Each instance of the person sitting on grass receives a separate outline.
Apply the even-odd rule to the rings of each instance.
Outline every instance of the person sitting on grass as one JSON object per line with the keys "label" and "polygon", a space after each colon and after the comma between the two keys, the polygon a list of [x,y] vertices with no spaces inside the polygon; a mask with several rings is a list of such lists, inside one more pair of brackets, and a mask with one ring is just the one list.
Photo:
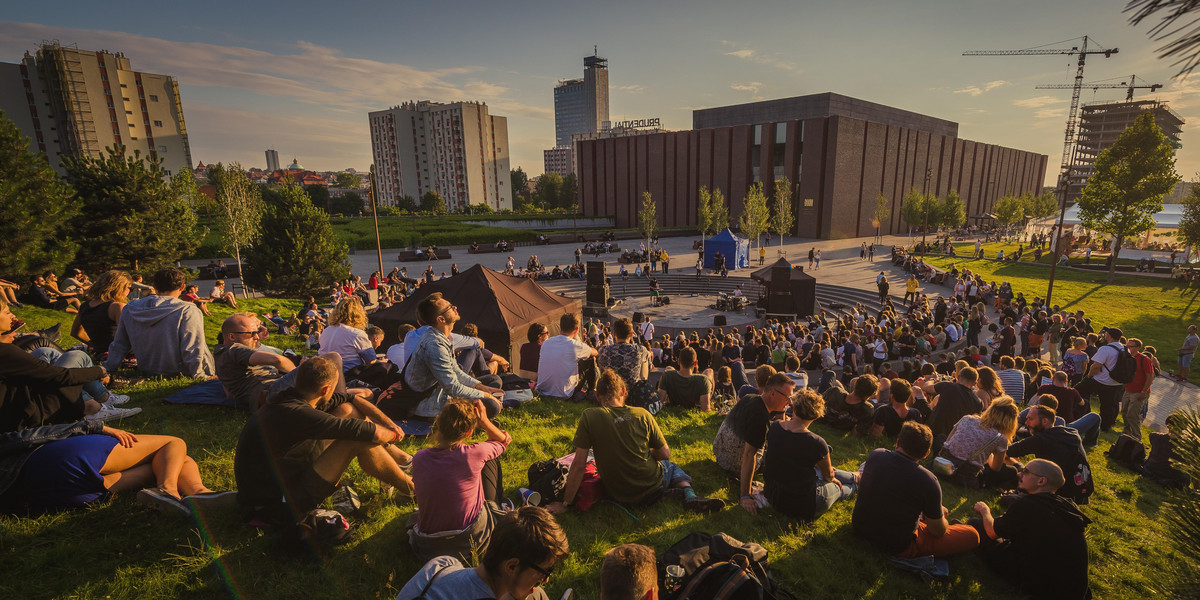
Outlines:
{"label": "person sitting on grass", "polygon": [[320,335],[320,348],[322,352],[335,352],[342,356],[342,368],[347,371],[364,364],[374,362],[378,356],[365,331],[368,321],[362,304],[355,296],[348,296],[340,301],[329,314],[328,325]]}
{"label": "person sitting on grass", "polygon": [[574,500],[582,481],[590,449],[594,450],[596,467],[609,497],[622,504],[641,505],[655,502],[665,493],[680,493],[687,509],[698,512],[717,512],[726,505],[721,499],[697,497],[690,477],[677,465],[670,461],[670,449],[654,417],[643,408],[625,406],[627,390],[623,380],[609,368],[602,373],[597,384],[597,397],[601,406],[586,409],[579,419],[574,439],[575,453],[567,478],[562,502],[553,502],[546,507],[556,514],[564,513]]}
{"label": "person sitting on grass", "polygon": [[412,459],[393,445],[404,437],[402,430],[368,400],[370,391],[352,388],[345,393],[335,392],[340,368],[336,361],[318,355],[307,360],[298,367],[294,386],[268,398],[267,403],[249,418],[238,439],[234,459],[234,473],[239,489],[238,502],[247,520],[285,526],[297,522],[332,493],[352,460],[356,459],[365,473],[407,495],[412,493],[412,480],[400,468]]}
{"label": "person sitting on grass", "polygon": [[653,549],[644,545],[628,543],[617,546],[605,553],[600,570],[600,600],[658,600],[658,593],[656,557]]}
{"label": "person sitting on grass", "polygon": [[1023,493],[1000,517],[993,517],[989,506],[980,500],[973,507],[980,516],[969,521],[978,528],[983,542],[979,550],[986,564],[1020,591],[1037,600],[1083,600],[1091,597],[1088,579],[1089,553],[1084,529],[1092,522],[1071,500],[1055,493],[1065,484],[1064,474],[1054,462],[1033,458],[1020,472],[1019,487]]}
{"label": "person sitting on grass", "polygon": [[82,305],[71,326],[71,335],[88,345],[94,356],[101,357],[106,353],[115,335],[120,314],[127,303],[131,280],[124,272],[113,270],[101,274],[87,292],[87,301]]}
{"label": "person sitting on grass", "polygon": [[66,424],[48,425],[0,435],[0,454],[4,455],[6,468],[0,473],[0,512],[8,514],[33,515],[84,507],[98,500],[137,490],[138,502],[165,513],[186,516],[192,513],[231,505],[236,492],[214,492],[205,486],[195,461],[188,456],[185,441],[174,436],[133,434],[89,420]]}
{"label": "person sitting on grass", "polygon": [[182,294],[178,298],[186,302],[190,302],[197,306],[204,316],[212,316],[206,305],[210,300],[198,297],[199,287],[196,285],[188,285]]}
{"label": "person sitting on grass", "polygon": [[981,416],[965,415],[954,427],[942,447],[942,454],[948,453],[958,460],[981,469],[977,482],[978,486],[1002,489],[1010,489],[1016,486],[1017,480],[1016,468],[1005,464],[1005,455],[1016,432],[1018,424],[1018,409],[1011,397],[1003,395],[994,399]]}
{"label": "person sitting on grass", "polygon": [[908,422],[903,425],[894,450],[878,449],[871,452],[861,469],[858,492],[852,518],[853,531],[886,555],[902,558],[913,558],[923,556],[945,556],[970,551],[979,545],[979,533],[969,525],[951,525],[947,519],[949,512],[942,504],[942,490],[936,477],[917,462],[928,456],[933,440],[932,431],[923,424]]}
{"label": "person sitting on grass", "polygon": [[712,449],[714,458],[718,465],[739,482],[740,505],[751,514],[756,514],[756,505],[752,497],[752,481],[759,462],[762,458],[768,431],[772,421],[782,418],[795,388],[794,382],[784,373],[774,373],[762,385],[763,393],[749,395],[737,403],[724,419],[714,438]]}
{"label": "person sitting on grass", "polygon": [[[228,397],[232,398],[238,407],[253,411],[259,408],[270,392],[278,392],[293,384],[295,376],[283,378],[295,370],[295,363],[288,357],[278,353],[263,350],[259,334],[264,326],[253,313],[237,313],[226,318],[221,327],[218,344],[213,349],[216,373]],[[340,363],[340,356],[330,352],[327,356],[336,356]],[[342,392],[344,390],[344,380],[340,380]]]}
{"label": "person sitting on grass", "polygon": [[869,433],[873,437],[884,435],[891,437],[898,435],[903,424],[910,421],[921,421],[921,412],[912,406],[913,402],[913,394],[911,385],[907,380],[897,378],[889,381],[889,403],[875,410],[872,420],[872,425]]}
{"label": "person sitting on grass", "polygon": [[1087,455],[1078,431],[1068,426],[1055,425],[1057,415],[1055,410],[1044,405],[1034,405],[1027,413],[1025,424],[1030,432],[1031,436],[1010,445],[1006,453],[1008,462],[1015,464],[1017,457],[1033,454],[1038,458],[1049,460],[1059,466],[1066,478],[1066,482],[1059,490],[1059,494],[1073,500],[1077,504],[1087,504],[1093,489],[1093,484],[1090,466]]}
{"label": "person sitting on grass", "polygon": [[880,383],[875,375],[865,374],[851,380],[849,384],[850,392],[838,384],[825,391],[823,395],[827,411],[821,423],[843,430],[853,430],[856,435],[865,435],[872,428],[875,406],[870,400],[877,395]]}
{"label": "person sitting on grass", "polygon": [[225,281],[220,279],[215,281],[209,295],[209,301],[215,303],[227,304],[232,309],[237,310],[238,307],[235,295],[231,292],[225,291]]}
{"label": "person sitting on grass", "polygon": [[658,387],[659,398],[662,403],[684,408],[697,408],[703,412],[712,412],[711,395],[713,387],[712,369],[704,369],[702,373],[694,374],[698,367],[696,350],[689,346],[681,349],[678,356],[679,364],[678,370],[668,368],[662,375]]}
{"label": "person sitting on grass", "polygon": [[549,580],[557,564],[569,555],[568,538],[550,512],[538,506],[524,506],[499,518],[490,543],[476,567],[470,569],[453,556],[440,556],[428,562],[403,586],[395,600],[455,600],[493,598],[505,598],[529,600],[548,600],[548,596],[540,586]]}
{"label": "person sitting on grass", "polygon": [[158,294],[130,302],[122,311],[114,340],[110,346],[104,368],[114,373],[131,350],[136,357],[139,371],[147,374],[168,376],[181,375],[193,378],[209,379],[215,376],[213,357],[206,343],[203,315],[195,305],[178,299],[187,283],[182,272],[174,268],[165,268],[155,274],[153,283]]}
{"label": "person sitting on grass", "polygon": [[598,354],[598,350],[579,339],[580,322],[578,314],[568,313],[560,316],[559,328],[560,334],[545,340],[539,353],[539,363],[535,370],[538,374],[536,388],[542,395],[557,398],[585,397],[585,393],[594,387],[595,373],[595,358]]}
{"label": "person sitting on grass", "polygon": [[[412,472],[417,510],[409,520],[409,541],[417,558],[425,562],[437,556],[450,555],[466,563],[474,553],[485,553],[497,518],[503,513],[498,504],[502,499],[503,483],[500,456],[512,440],[511,435],[499,429],[488,419],[483,402],[453,399],[445,405],[435,421],[430,446],[413,455]],[[464,442],[473,435],[478,425],[487,435],[487,441],[468,444]]]}
{"label": "person sitting on grass", "polygon": [[78,313],[77,307],[80,303],[79,299],[73,296],[64,298],[52,291],[47,285],[47,278],[41,274],[31,278],[31,285],[25,295],[24,303],[40,308],[51,310],[62,310],[69,313]]}
{"label": "person sitting on grass", "polygon": [[766,447],[762,469],[764,481],[763,495],[776,511],[803,522],[811,522],[827,511],[838,500],[850,497],[857,488],[858,474],[836,469],[832,465],[829,445],[821,437],[809,430],[810,425],[824,414],[824,399],[813,390],[803,388],[791,396],[792,419],[776,421],[772,423],[766,436]]}

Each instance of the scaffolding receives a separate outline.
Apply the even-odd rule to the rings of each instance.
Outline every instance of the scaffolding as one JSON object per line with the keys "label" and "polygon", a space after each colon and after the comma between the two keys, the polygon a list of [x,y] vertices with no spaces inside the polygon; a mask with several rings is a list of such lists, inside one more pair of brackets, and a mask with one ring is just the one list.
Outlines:
{"label": "scaffolding", "polygon": [[48,87],[47,91],[55,117],[55,121],[59,126],[59,142],[63,155],[100,157],[102,150],[88,93],[80,50],[66,47],[57,42],[44,42],[37,53],[39,70]]}
{"label": "scaffolding", "polygon": [[1113,146],[1122,133],[1141,115],[1148,111],[1154,111],[1156,122],[1166,137],[1177,149],[1181,147],[1180,135],[1185,121],[1167,106],[1166,101],[1142,100],[1084,105],[1081,111],[1079,131],[1070,168],[1067,175],[1068,185],[1067,199],[1069,203],[1077,200],[1090,177],[1094,174],[1094,162],[1101,152]]}

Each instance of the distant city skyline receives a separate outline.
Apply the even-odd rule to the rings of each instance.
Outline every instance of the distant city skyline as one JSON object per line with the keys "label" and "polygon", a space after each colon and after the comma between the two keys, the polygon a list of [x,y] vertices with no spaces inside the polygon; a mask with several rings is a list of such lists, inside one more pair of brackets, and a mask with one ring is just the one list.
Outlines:
{"label": "distant city skyline", "polygon": [[[1086,33],[1096,45],[1121,48],[1112,58],[1089,56],[1085,80],[1119,82],[1136,73],[1139,81],[1167,85],[1154,94],[1136,92],[1135,98],[1165,100],[1186,120],[1176,171],[1190,181],[1200,166],[1200,82],[1174,79],[1170,61],[1159,60],[1145,27],[1128,26],[1122,0],[1065,0],[1047,5],[1029,0],[1002,3],[923,0],[900,3],[807,6],[778,2],[731,6],[709,1],[572,6],[519,1],[501,11],[473,0],[451,6],[350,3],[331,14],[326,5],[299,0],[284,14],[259,19],[233,3],[217,0],[196,11],[183,5],[120,11],[72,0],[52,6],[30,3],[9,7],[0,26],[0,62],[17,62],[45,40],[126,54],[142,70],[170,75],[179,81],[193,161],[230,162],[265,167],[263,148],[275,148],[282,158],[298,157],[314,171],[365,170],[372,160],[367,113],[412,100],[486,102],[492,113],[509,116],[511,165],[534,175],[542,173],[544,149],[555,146],[553,87],[557,80],[578,77],[580,61],[596,47],[609,62],[611,120],[660,118],[664,129],[690,129],[693,109],[831,91],[960,123],[960,137],[1049,155],[1048,185],[1056,179],[1070,90],[1037,90],[1036,85],[1072,82],[1075,62],[1071,56],[963,57],[962,51],[1035,47],[1070,48]],[[1125,91],[1084,89],[1082,103],[1121,100]],[[462,10],[486,10],[490,18],[475,23],[456,16]]]}

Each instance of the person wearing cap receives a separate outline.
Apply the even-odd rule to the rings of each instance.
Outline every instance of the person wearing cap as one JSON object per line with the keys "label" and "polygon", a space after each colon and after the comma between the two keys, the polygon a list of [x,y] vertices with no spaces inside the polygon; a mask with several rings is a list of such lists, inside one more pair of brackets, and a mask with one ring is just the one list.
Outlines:
{"label": "person wearing cap", "polygon": [[1056,493],[1065,483],[1063,472],[1054,462],[1034,458],[1019,471],[1019,488],[1022,493],[1003,515],[994,518],[989,506],[981,500],[973,506],[979,517],[970,521],[979,530],[982,543],[979,549],[985,563],[1021,591],[1036,599],[1079,600],[1090,597],[1088,578],[1088,548],[1084,530],[1091,522],[1073,501]]}

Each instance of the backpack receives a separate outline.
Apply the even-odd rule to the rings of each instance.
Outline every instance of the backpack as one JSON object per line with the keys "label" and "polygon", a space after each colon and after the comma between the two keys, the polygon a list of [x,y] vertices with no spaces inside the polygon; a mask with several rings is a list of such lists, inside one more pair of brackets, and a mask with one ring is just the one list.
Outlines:
{"label": "backpack", "polygon": [[647,380],[637,380],[630,386],[628,398],[626,402],[628,406],[640,407],[646,409],[650,414],[655,415],[661,408],[661,404],[656,387]]}
{"label": "backpack", "polygon": [[545,460],[537,462],[530,466],[527,472],[528,482],[528,489],[538,492],[545,503],[556,501],[561,499],[565,490],[568,467],[555,460]]}
{"label": "backpack", "polygon": [[1135,471],[1140,471],[1146,458],[1146,450],[1144,444],[1139,440],[1127,434],[1121,434],[1116,442],[1112,444],[1106,454],[1111,460],[1125,467]]}
{"label": "backpack", "polygon": [[[753,542],[744,543],[724,533],[713,535],[703,532],[693,532],[669,548],[659,561],[659,580],[662,597],[668,600],[726,600],[795,598],[792,594],[780,588],[771,575],[767,550]],[[684,576],[676,581],[667,581],[667,569],[670,565],[683,568]]]}
{"label": "backpack", "polygon": [[315,509],[303,515],[296,524],[281,527],[277,532],[276,549],[282,553],[294,556],[305,556],[318,560],[324,560],[333,548],[351,542],[355,537],[355,531],[342,514],[336,511],[324,509]]}
{"label": "backpack", "polygon": [[1107,369],[1111,378],[1115,381],[1122,384],[1127,384],[1133,381],[1139,368],[1138,361],[1130,354],[1126,348],[1122,347],[1118,344],[1114,343],[1118,350],[1117,359],[1115,365],[1112,369]]}

